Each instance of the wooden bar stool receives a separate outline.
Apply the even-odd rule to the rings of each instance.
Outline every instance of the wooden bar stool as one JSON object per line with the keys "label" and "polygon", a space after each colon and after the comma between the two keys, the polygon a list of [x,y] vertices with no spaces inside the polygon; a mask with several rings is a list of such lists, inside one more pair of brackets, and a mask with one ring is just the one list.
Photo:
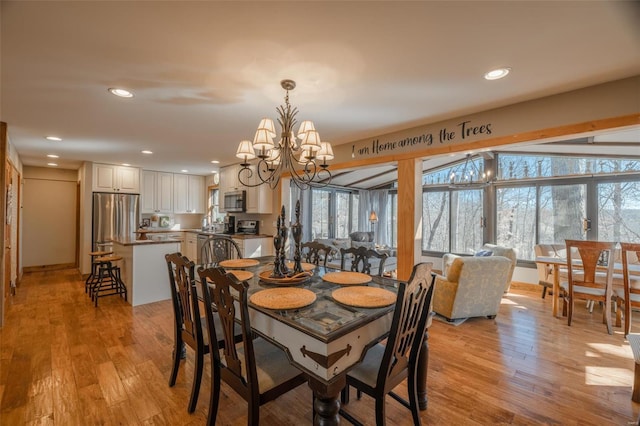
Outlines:
{"label": "wooden bar stool", "polygon": [[98,262],[96,262],[96,258],[114,254],[112,251],[94,251],[89,253],[91,257],[91,271],[85,282],[85,293],[88,293],[97,280],[98,274],[97,275],[98,269]]}
{"label": "wooden bar stool", "polygon": [[109,256],[96,257],[95,261],[97,264],[97,277],[94,284],[90,287],[90,293],[96,307],[98,306],[98,298],[114,295],[119,295],[124,297],[125,301],[127,300],[127,290],[125,285],[121,278],[120,267],[113,263],[122,260],[122,256],[107,255]]}

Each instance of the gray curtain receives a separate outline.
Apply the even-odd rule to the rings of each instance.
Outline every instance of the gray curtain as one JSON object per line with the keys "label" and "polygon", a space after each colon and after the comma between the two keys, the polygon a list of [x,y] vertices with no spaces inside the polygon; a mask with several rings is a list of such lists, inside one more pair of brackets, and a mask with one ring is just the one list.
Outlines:
{"label": "gray curtain", "polygon": [[358,225],[359,229],[353,231],[371,231],[371,226],[369,221],[369,217],[371,210],[370,195],[370,191],[366,190],[359,190],[359,196]]}
{"label": "gray curtain", "polygon": [[[382,189],[378,190],[359,190],[359,205],[358,220],[360,231],[375,231],[374,241],[378,244],[390,246],[390,237],[388,227],[389,214],[388,210],[389,192],[387,189]],[[372,211],[375,211],[379,221],[372,226],[369,219]]]}

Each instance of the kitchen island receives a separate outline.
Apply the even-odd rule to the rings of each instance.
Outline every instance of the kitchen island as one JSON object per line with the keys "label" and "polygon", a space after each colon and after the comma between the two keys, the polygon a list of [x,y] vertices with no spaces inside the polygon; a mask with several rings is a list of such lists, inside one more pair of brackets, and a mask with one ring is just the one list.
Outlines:
{"label": "kitchen island", "polygon": [[171,299],[171,294],[167,266],[165,259],[165,254],[180,252],[182,239],[168,238],[157,240],[137,240],[132,237],[127,239],[117,239],[113,241],[113,250],[115,255],[122,256],[121,267],[121,276],[127,288],[129,303],[133,306]]}

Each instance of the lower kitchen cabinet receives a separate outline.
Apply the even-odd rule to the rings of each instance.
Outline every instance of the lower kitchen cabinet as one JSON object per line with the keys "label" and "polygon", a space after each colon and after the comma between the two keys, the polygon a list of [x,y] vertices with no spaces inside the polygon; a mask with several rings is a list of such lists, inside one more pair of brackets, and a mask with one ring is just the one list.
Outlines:
{"label": "lower kitchen cabinet", "polygon": [[182,254],[194,262],[197,262],[198,256],[198,234],[190,232],[186,232],[185,235],[183,251]]}
{"label": "lower kitchen cabinet", "polygon": [[247,258],[251,258],[274,255],[273,239],[270,237],[265,237],[263,238],[232,238],[238,245],[243,257]]}

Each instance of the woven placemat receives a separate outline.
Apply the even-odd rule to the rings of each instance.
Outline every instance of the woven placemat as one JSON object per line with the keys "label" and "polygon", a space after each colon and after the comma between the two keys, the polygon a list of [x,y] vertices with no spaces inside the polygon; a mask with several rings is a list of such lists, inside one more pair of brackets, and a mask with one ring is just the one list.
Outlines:
{"label": "woven placemat", "polygon": [[261,263],[255,259],[248,259],[242,258],[244,259],[230,259],[219,262],[219,265],[226,268],[241,268],[255,266]]}
{"label": "woven placemat", "polygon": [[282,310],[302,308],[311,304],[316,300],[316,294],[307,289],[287,287],[285,288],[274,288],[259,291],[250,296],[250,302],[258,306],[270,309],[275,309]]}
{"label": "woven placemat", "polygon": [[335,301],[342,304],[355,307],[370,308],[378,308],[392,305],[396,300],[396,294],[388,290],[376,287],[362,286],[358,286],[354,287],[346,287],[335,290],[332,292],[332,296]]}
{"label": "woven placemat", "polygon": [[[316,265],[311,263],[303,262],[301,262],[301,264],[303,271],[310,271],[314,269],[315,269]],[[292,261],[290,261],[286,263],[286,266],[291,270],[293,270],[294,266],[294,262]]]}
{"label": "woven placemat", "polygon": [[253,273],[249,271],[239,270],[231,270],[233,271],[228,271],[235,276],[237,280],[241,281],[245,281],[250,279],[252,278],[254,274]]}
{"label": "woven placemat", "polygon": [[327,273],[323,276],[323,280],[336,284],[343,285],[357,285],[369,283],[373,278],[369,275],[359,272],[343,271],[338,272],[333,272]]}

